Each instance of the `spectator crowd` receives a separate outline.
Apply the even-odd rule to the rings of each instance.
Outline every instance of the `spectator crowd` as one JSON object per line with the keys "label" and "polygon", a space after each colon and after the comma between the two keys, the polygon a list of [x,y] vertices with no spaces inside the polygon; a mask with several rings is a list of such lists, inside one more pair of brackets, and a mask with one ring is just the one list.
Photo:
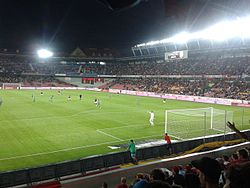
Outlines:
{"label": "spectator crowd", "polygon": [[[134,180],[129,182],[125,177],[121,177],[121,182],[115,188],[248,188],[250,184],[250,167],[249,148],[243,148],[245,149],[240,149],[235,153],[230,156],[224,155],[220,157],[216,158],[204,157],[198,160],[193,161],[189,164],[183,166],[183,165],[174,166],[170,168],[158,168],[154,169],[149,173],[140,173],[136,174]],[[107,183],[103,182],[102,188],[109,187]]]}
{"label": "spectator crowd", "polygon": [[[247,79],[250,74],[250,57],[246,56],[240,57],[214,57],[197,55],[197,57],[192,57],[188,59],[171,61],[169,62],[153,60],[114,62],[107,62],[106,64],[94,63],[82,63],[61,61],[60,59],[53,59],[42,63],[33,57],[16,55],[17,56],[0,55],[0,83],[24,83],[24,85],[39,86],[44,82],[48,83],[44,85],[58,85],[54,82],[60,82],[55,80],[55,74],[68,74],[81,76],[88,75],[88,77],[92,75],[115,75],[119,77],[106,87],[112,88],[144,91],[162,93],[202,96],[237,99],[244,100],[250,100],[250,84]],[[163,75],[172,76],[172,78],[162,78]],[[118,78],[128,74],[130,77],[122,78]],[[182,75],[189,75],[190,78],[183,78]],[[173,75],[181,77],[177,80]],[[141,74],[141,78],[135,77]],[[220,76],[214,79],[214,75]],[[50,81],[55,83],[49,84]],[[145,74],[148,77],[144,78]],[[212,77],[205,77],[209,75]]]}
{"label": "spectator crowd", "polygon": [[220,98],[227,98],[245,100],[250,100],[250,82],[240,79],[193,79],[171,78],[120,78],[113,81],[109,86],[110,88],[124,90],[143,91],[159,93],[178,94],[184,95],[201,96]]}

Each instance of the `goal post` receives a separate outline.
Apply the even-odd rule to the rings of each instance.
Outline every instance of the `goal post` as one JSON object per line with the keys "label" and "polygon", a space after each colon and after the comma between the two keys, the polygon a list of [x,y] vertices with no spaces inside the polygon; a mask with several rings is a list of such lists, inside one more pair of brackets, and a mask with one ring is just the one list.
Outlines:
{"label": "goal post", "polygon": [[165,133],[177,136],[180,138],[184,139],[196,137],[213,134],[229,132],[230,130],[226,125],[227,121],[233,121],[233,112],[224,110],[217,109],[210,107],[206,108],[185,109],[167,110],[165,112]]}
{"label": "goal post", "polygon": [[13,89],[20,89],[21,87],[21,83],[2,83],[2,89],[10,90]]}

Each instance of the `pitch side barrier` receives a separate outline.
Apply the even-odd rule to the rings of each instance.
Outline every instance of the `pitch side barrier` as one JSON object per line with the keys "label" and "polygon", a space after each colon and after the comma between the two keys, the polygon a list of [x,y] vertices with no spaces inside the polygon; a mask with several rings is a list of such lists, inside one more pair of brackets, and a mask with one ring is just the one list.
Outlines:
{"label": "pitch side barrier", "polygon": [[20,87],[20,89],[25,90],[82,90],[97,91],[102,91],[102,89],[96,88],[92,88],[76,87]]}
{"label": "pitch side barrier", "polygon": [[185,95],[167,94],[160,94],[152,92],[136,91],[126,90],[122,90],[114,89],[104,90],[97,88],[93,88],[73,87],[20,87],[20,89],[29,90],[37,89],[38,90],[82,90],[99,91],[103,91],[113,93],[118,93],[132,95],[153,97],[165,99],[172,99],[179,100],[196,102],[205,103],[215,104],[228,105],[244,107],[249,107],[250,109],[250,101],[242,100],[231,99],[219,98],[206,97],[194,96]]}
{"label": "pitch side barrier", "polygon": [[[94,156],[77,160],[60,163],[34,168],[12,171],[4,172],[0,173],[0,188],[11,187],[19,185],[31,185],[36,182],[41,182],[49,180],[60,180],[61,177],[72,175],[84,176],[90,172],[108,169],[112,167],[132,162],[131,161],[130,154],[127,150],[123,152],[119,152],[102,155]],[[190,150],[202,144],[217,141],[228,141],[238,139],[238,136],[234,133],[229,133],[225,135],[223,134],[192,139],[190,140],[173,143],[172,145],[174,153],[182,153]],[[139,160],[145,160],[160,157],[165,157],[170,154],[168,149],[165,144],[163,145],[155,146],[146,148],[138,149],[137,156]],[[244,132],[250,137],[250,130]]]}
{"label": "pitch side barrier", "polygon": [[194,96],[185,95],[167,94],[162,94],[151,92],[138,91],[124,90],[113,89],[109,89],[109,92],[114,93],[128,94],[129,95],[144,96],[153,97],[165,99],[172,99],[179,100],[196,102],[205,103],[215,104],[228,105],[245,107],[249,107],[250,109],[250,101],[242,100],[231,99],[219,98],[206,97]]}

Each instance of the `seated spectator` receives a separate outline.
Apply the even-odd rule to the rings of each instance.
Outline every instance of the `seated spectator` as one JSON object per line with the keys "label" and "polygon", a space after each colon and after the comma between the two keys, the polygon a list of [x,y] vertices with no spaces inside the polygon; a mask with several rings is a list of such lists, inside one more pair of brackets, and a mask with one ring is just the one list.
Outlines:
{"label": "seated spectator", "polygon": [[155,168],[157,169],[153,169],[150,174],[150,179],[151,181],[156,180],[165,181],[165,173],[161,170],[163,169]]}
{"label": "seated spectator", "polygon": [[200,188],[200,183],[198,175],[191,172],[187,172],[185,176],[185,187],[188,188]]}
{"label": "seated spectator", "polygon": [[102,185],[102,188],[108,188],[108,185],[105,181]]}
{"label": "seated spectator", "polygon": [[224,166],[227,167],[228,167],[229,163],[230,165],[229,157],[227,155],[223,155],[224,162]]}
{"label": "seated spectator", "polygon": [[249,188],[250,184],[250,162],[245,162],[247,163],[238,164],[231,166],[230,167],[228,171],[225,176],[226,176],[226,183],[224,186],[224,188]]}
{"label": "seated spectator", "polygon": [[179,166],[174,166],[173,168],[172,166],[173,180],[173,184],[175,185],[179,185],[183,187],[185,187],[185,183],[184,172],[181,168],[180,170],[180,166],[178,167]]}
{"label": "seated spectator", "polygon": [[244,163],[249,161],[249,155],[247,150],[245,149],[242,149],[238,150],[237,154],[238,158],[236,160],[232,160],[230,163],[230,165],[232,165]]}
{"label": "seated spectator", "polygon": [[231,163],[234,161],[238,160],[238,155],[235,153],[233,153],[231,157],[230,162]]}
{"label": "seated spectator", "polygon": [[147,186],[145,187],[148,188],[172,188],[172,186],[167,183],[163,181],[158,180],[154,180],[154,181],[149,182]]}
{"label": "seated spectator", "polygon": [[140,173],[136,175],[136,183],[134,183],[133,188],[145,188],[147,185],[149,181],[148,176],[144,174]]}
{"label": "seated spectator", "polygon": [[206,188],[219,188],[219,180],[221,173],[221,168],[218,162],[214,159],[212,159],[208,157],[203,157],[202,159],[194,161],[192,161],[192,165],[196,168],[198,169],[199,179],[200,179],[201,187]]}
{"label": "seated spectator", "polygon": [[128,184],[126,182],[126,177],[121,177],[121,183],[120,184],[115,187],[117,188],[129,188]]}
{"label": "seated spectator", "polygon": [[245,149],[242,149],[238,150],[238,155],[240,163],[241,162],[247,162],[249,159],[249,155],[247,150]]}

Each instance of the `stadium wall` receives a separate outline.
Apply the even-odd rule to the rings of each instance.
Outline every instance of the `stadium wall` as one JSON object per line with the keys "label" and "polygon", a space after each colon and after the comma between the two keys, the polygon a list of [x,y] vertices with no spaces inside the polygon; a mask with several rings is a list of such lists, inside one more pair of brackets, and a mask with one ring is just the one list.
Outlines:
{"label": "stadium wall", "polygon": [[250,102],[245,100],[228,99],[220,98],[203,97],[197,96],[180,95],[172,94],[161,94],[150,92],[137,91],[123,90],[113,89],[109,89],[109,92],[114,93],[128,94],[129,95],[144,96],[153,97],[165,99],[172,99],[179,100],[196,102],[205,103],[215,104],[228,105],[239,106],[250,107]]}
{"label": "stadium wall", "polygon": [[[127,150],[123,152],[119,152],[102,155],[94,156],[77,160],[64,162],[63,163],[53,164],[41,167],[20,170],[5,172],[0,173],[0,188],[17,186],[26,184],[31,185],[32,183],[45,181],[48,180],[59,180],[63,177],[75,174],[75,175],[82,176],[88,175],[91,172],[97,170],[97,172],[104,169],[112,168],[119,165],[126,164],[131,162],[130,154]],[[175,143],[172,144],[172,148],[175,154],[186,152],[193,149],[203,144],[204,143],[208,143],[222,141],[230,141],[238,139],[238,136],[234,133],[229,133],[225,135],[223,134],[212,136],[208,136]],[[168,148],[165,144],[163,145],[145,148],[139,149],[138,148],[137,155],[138,160],[145,160],[160,157],[165,157],[170,155]],[[250,137],[250,131],[244,131],[247,136]]]}

